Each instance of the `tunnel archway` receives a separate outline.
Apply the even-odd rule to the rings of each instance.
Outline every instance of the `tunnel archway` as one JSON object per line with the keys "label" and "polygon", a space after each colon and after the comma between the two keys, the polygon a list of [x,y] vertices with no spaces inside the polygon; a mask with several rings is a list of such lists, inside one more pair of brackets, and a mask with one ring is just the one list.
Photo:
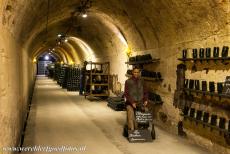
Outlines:
{"label": "tunnel archway", "polygon": [[[87,52],[92,52],[89,54],[94,55],[98,58],[98,54],[106,56],[112,53],[118,54],[117,51],[121,51],[124,52],[128,45],[125,37],[117,26],[112,21],[109,17],[105,17],[104,18],[102,14],[96,14],[90,13],[88,18],[92,18],[90,19],[82,19],[84,20],[88,20],[87,22],[83,21],[85,22],[80,23],[76,26],[71,27],[69,34],[65,37],[69,37],[72,44],[74,42],[73,39],[78,44],[80,43],[81,48],[85,48],[84,46],[92,46],[90,48],[88,47]],[[63,26],[63,22],[68,22],[69,18],[65,19],[61,20],[63,21],[57,21],[57,23],[53,23],[53,25],[51,25],[49,29],[56,30],[56,32],[52,31],[52,34],[57,33],[51,37],[53,37],[51,42],[53,41],[52,45],[50,46],[55,46],[55,41],[57,38],[57,34],[63,34],[63,30],[64,32],[68,27]],[[42,38],[42,35],[44,35],[44,32],[40,32],[42,33],[37,34],[37,37],[35,37],[34,42],[37,42],[36,46],[38,46],[39,38]],[[109,51],[103,51],[105,50],[101,48],[104,48],[112,51],[109,52],[111,53],[105,53]],[[77,60],[78,59],[76,53],[71,53],[75,55],[75,59]],[[63,42],[64,46],[68,46],[68,42],[64,43]],[[92,35],[90,37],[86,38],[83,37],[88,35]],[[111,40],[110,43],[103,41],[105,40]],[[73,48],[68,50],[70,51],[68,52],[72,52]],[[109,47],[112,44],[114,48]],[[89,30],[95,30],[95,32],[91,31]],[[47,43],[48,46],[51,43]],[[78,52],[82,52],[82,49]],[[91,22],[95,24],[90,24]],[[36,43],[31,43],[32,45]],[[83,60],[85,59],[82,56]],[[76,18],[80,18],[82,17],[78,17]],[[106,22],[103,20],[107,20]],[[78,38],[74,39],[74,37]],[[39,44],[42,44],[42,40],[41,43]],[[54,27],[56,28],[51,28]],[[100,28],[103,27],[105,28]]]}
{"label": "tunnel archway", "polygon": [[[111,74],[116,75],[123,88],[126,78],[125,74],[128,68],[125,64],[129,57],[127,51],[133,56],[145,54],[150,54],[156,58],[160,58],[160,63],[148,68],[161,72],[164,79],[161,83],[150,87],[163,96],[164,104],[161,111],[168,116],[167,126],[175,127],[176,123],[180,120],[179,110],[173,106],[173,92],[176,88],[176,68],[182,49],[192,50],[194,48],[212,48],[216,46],[222,47],[230,44],[229,37],[230,26],[229,21],[229,6],[230,2],[225,0],[205,0],[201,1],[181,0],[164,0],[159,1],[155,0],[126,0],[122,1],[112,0],[92,0],[92,6],[87,9],[88,17],[84,18],[78,15],[79,11],[78,8],[81,4],[82,0],[73,0],[69,1],[59,0],[29,0],[2,0],[0,3],[0,30],[1,34],[0,41],[0,103],[0,125],[2,122],[4,131],[0,131],[0,136],[3,136],[0,146],[14,144],[20,139],[19,135],[23,127],[21,122],[25,120],[30,92],[33,86],[35,79],[36,72],[34,60],[44,53],[55,48],[53,53],[60,63],[70,64],[74,63],[79,64],[85,61],[110,61],[111,65]],[[230,72],[224,71],[220,72],[210,71],[208,75],[202,72],[201,74],[193,73],[188,76],[204,80],[208,78],[213,81],[224,81],[224,77]],[[59,33],[65,34],[69,41],[59,45],[57,41]],[[211,149],[218,151],[216,147],[210,145]],[[227,114],[221,113],[222,117]],[[4,139],[8,141],[3,143]],[[200,143],[204,145],[210,144]]]}

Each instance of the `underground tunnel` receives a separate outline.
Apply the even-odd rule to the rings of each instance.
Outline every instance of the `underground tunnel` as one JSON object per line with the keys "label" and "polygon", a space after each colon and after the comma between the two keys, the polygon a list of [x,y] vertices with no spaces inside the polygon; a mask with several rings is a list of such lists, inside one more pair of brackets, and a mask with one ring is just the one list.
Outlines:
{"label": "underground tunnel", "polygon": [[[229,53],[230,39],[230,0],[110,0],[1,0],[0,6],[0,154],[23,153],[45,153],[49,152],[64,153],[91,153],[137,154],[141,153],[178,154],[204,154],[208,153],[219,154],[230,154],[230,101],[229,80],[230,57]],[[138,117],[136,113],[152,115],[147,124],[136,124]],[[135,128],[133,128],[129,118],[131,112],[134,119]],[[143,106],[149,110],[142,110]]]}

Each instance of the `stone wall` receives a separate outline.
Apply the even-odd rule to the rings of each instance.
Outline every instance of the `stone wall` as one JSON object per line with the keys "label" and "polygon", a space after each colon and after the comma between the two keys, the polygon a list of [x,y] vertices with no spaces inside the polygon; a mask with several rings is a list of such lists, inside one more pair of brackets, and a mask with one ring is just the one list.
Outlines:
{"label": "stone wall", "polygon": [[[19,143],[21,135],[21,131],[23,127],[24,117],[25,119],[26,104],[28,100],[29,92],[28,87],[30,87],[33,79],[32,74],[29,70],[24,69],[31,65],[22,63],[28,61],[28,58],[23,61],[21,49],[20,45],[15,41],[13,36],[1,26],[0,50],[0,131],[0,147],[11,146],[17,146]],[[21,82],[24,80],[27,82]]]}
{"label": "stone wall", "polygon": [[[163,113],[167,115],[167,122],[162,122],[158,116],[157,121],[160,126],[173,133],[177,133],[177,124],[180,119],[179,110],[173,106],[173,97],[176,86],[176,67],[180,62],[176,59],[181,57],[181,51],[185,48],[190,50],[194,48],[219,46],[221,49],[223,45],[230,45],[229,38],[229,1],[223,0],[204,0],[200,1],[182,0],[127,0],[123,1],[111,0],[98,0],[93,3],[88,19],[84,19],[78,18],[78,27],[69,33],[69,35],[83,40],[91,46],[98,61],[110,61],[111,65],[111,74],[117,74],[123,89],[126,78],[125,74],[128,67],[125,63],[128,58],[125,53],[126,47],[130,47],[133,52],[131,56],[151,53],[153,57],[161,58],[160,63],[145,66],[148,70],[160,71],[164,80],[160,83],[149,83],[150,89],[161,95],[164,103],[157,111]],[[16,145],[19,138],[19,133],[22,127],[23,120],[27,111],[28,96],[34,79],[35,70],[32,61],[33,49],[37,46],[42,46],[47,49],[55,43],[57,33],[65,31],[74,7],[79,5],[79,1],[52,1],[50,10],[48,30],[48,34],[45,33],[47,5],[45,1],[7,0],[0,1],[0,19],[1,23],[0,30],[1,34],[0,43],[0,128],[0,146]],[[229,72],[227,68],[225,71],[215,70],[210,70],[208,74],[203,71],[194,72],[186,71],[186,77],[191,78],[203,80],[208,79],[214,81],[223,81]],[[210,144],[208,140],[201,138],[191,132],[188,138],[195,142],[197,137],[200,139],[197,144],[202,145],[218,153],[219,146],[215,144]],[[81,62],[86,60],[80,56],[84,53],[77,54],[77,48],[71,49],[66,47],[58,52],[62,53],[66,52],[75,59],[78,60],[77,56],[81,57]],[[229,115],[225,112],[219,111],[215,109],[215,111],[229,119]],[[76,46],[77,42],[70,42],[72,46]],[[45,39],[47,43],[43,43]]]}

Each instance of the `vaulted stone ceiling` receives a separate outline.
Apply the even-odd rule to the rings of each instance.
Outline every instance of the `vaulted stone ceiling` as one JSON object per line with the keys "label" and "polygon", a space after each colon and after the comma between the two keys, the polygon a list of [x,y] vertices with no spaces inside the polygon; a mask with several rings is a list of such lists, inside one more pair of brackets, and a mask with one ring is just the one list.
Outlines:
{"label": "vaulted stone ceiling", "polygon": [[[204,38],[217,33],[224,35],[229,32],[229,0],[92,0],[92,6],[89,10],[89,17],[86,19],[74,16],[74,26],[68,33],[69,36],[73,36],[79,38],[89,45],[95,53],[96,57],[112,53],[121,52],[124,48],[124,40],[126,40],[128,45],[134,50],[145,50],[169,45],[175,43],[197,39]],[[13,36],[19,41],[26,50],[32,54],[42,47],[46,48],[53,47],[58,33],[65,33],[71,24],[71,13],[75,11],[80,4],[80,0],[50,0],[48,35],[46,36],[46,30],[47,8],[48,0],[3,0],[0,2],[1,12],[1,23],[11,31]],[[79,59],[83,54],[79,52]],[[73,56],[73,52],[68,54]],[[72,42],[71,46],[75,46]]]}

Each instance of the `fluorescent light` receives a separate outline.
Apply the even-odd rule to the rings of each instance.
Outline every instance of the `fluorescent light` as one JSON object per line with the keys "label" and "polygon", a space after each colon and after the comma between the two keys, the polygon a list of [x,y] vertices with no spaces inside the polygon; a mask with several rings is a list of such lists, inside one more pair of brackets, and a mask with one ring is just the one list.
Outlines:
{"label": "fluorescent light", "polygon": [[61,37],[63,35],[59,34],[58,33],[58,37]]}
{"label": "fluorescent light", "polygon": [[66,42],[68,42],[68,39],[63,40]]}

